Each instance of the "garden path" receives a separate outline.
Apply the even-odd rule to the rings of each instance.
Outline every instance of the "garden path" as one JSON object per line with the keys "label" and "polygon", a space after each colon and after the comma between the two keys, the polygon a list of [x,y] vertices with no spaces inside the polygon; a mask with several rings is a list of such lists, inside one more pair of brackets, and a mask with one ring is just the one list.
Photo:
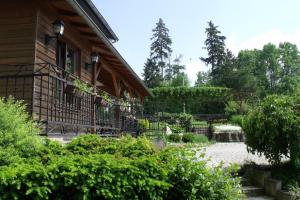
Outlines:
{"label": "garden path", "polygon": [[254,162],[257,164],[268,164],[267,160],[264,156],[260,156],[256,154],[254,155],[250,153],[247,152],[247,148],[245,144],[241,142],[237,142],[235,143],[216,143],[212,145],[203,148],[203,150],[202,150],[205,154],[205,158],[206,158],[210,159],[209,164],[209,165],[214,166],[218,165],[219,163],[223,162],[225,167],[230,165],[230,163],[244,164],[245,163],[250,162]]}

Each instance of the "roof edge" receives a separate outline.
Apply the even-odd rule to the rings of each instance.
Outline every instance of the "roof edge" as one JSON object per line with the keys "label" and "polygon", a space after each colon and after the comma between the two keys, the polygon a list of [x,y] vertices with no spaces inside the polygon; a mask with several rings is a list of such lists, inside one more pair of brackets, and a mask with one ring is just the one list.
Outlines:
{"label": "roof edge", "polygon": [[[90,13],[94,16],[90,16],[91,20],[95,22],[94,23],[98,25],[101,24],[100,26],[104,26],[102,28],[105,28],[104,33],[106,36],[114,42],[117,42],[119,39],[103,16],[101,14],[92,1],[93,0],[73,0],[75,1],[79,4],[82,9],[87,13],[92,12]],[[100,28],[101,30],[101,27],[99,27]],[[106,31],[106,35],[105,33]]]}
{"label": "roof edge", "polygon": [[[78,13],[80,15],[84,18],[91,27],[104,42],[109,48],[120,60],[129,71],[133,74],[136,79],[143,87],[147,95],[145,95],[143,96],[152,95],[152,93],[145,84],[138,76],[130,66],[120,54],[109,40],[101,30],[95,23],[78,3],[79,2],[77,2],[73,0],[66,0]],[[99,11],[97,9],[93,4],[94,7],[101,16],[103,18]],[[89,1],[91,0],[86,0]]]}

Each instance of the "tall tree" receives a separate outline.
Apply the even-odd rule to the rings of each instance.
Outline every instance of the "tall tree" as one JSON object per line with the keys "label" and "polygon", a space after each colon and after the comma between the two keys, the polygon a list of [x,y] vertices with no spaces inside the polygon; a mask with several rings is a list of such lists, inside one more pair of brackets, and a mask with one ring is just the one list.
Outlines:
{"label": "tall tree", "polygon": [[298,49],[296,45],[288,42],[284,42],[279,44],[279,55],[280,53],[279,63],[281,67],[281,79],[277,89],[279,93],[289,94],[293,93],[299,88],[300,84],[300,54]]}
{"label": "tall tree", "polygon": [[166,62],[165,62],[170,56],[172,52],[171,46],[172,42],[172,41],[169,35],[169,30],[166,26],[162,19],[160,18],[158,23],[156,23],[156,27],[152,30],[153,34],[152,38],[151,39],[152,42],[151,47],[151,56],[157,63],[161,71],[161,78],[164,79],[164,70],[166,66]]}
{"label": "tall tree", "polygon": [[204,47],[207,51],[208,55],[209,56],[205,58],[203,57],[199,58],[207,65],[211,65],[211,73],[212,79],[214,79],[218,72],[218,68],[220,68],[224,61],[226,56],[225,45],[225,41],[226,37],[221,35],[221,33],[218,29],[218,26],[215,26],[212,21],[208,21],[208,27],[205,32],[207,34],[207,38],[205,41],[205,47]]}
{"label": "tall tree", "polygon": [[181,60],[183,56],[181,54],[180,56],[176,56],[176,57],[173,61],[173,63],[169,62],[167,66],[165,71],[165,75],[164,80],[169,81],[173,78],[182,73],[183,73],[184,68],[185,70],[185,64],[184,66],[181,62]]}
{"label": "tall tree", "polygon": [[177,55],[173,62],[172,69],[173,67],[173,76],[179,75],[179,74],[183,73],[183,72],[185,69],[185,64],[184,66],[181,62],[183,56],[181,55],[178,56]]}
{"label": "tall tree", "polygon": [[143,73],[144,81],[147,87],[152,88],[160,86],[161,81],[160,76],[160,71],[158,66],[156,62],[152,59],[149,59],[149,57],[144,65],[144,71]]}
{"label": "tall tree", "polygon": [[232,76],[234,75],[237,69],[236,63],[236,59],[235,57],[229,49],[226,49],[226,54],[225,54],[223,63],[217,68],[215,70],[214,76],[212,82],[214,85],[223,86],[227,87],[232,88],[235,83],[235,81]]}
{"label": "tall tree", "polygon": [[265,84],[264,86],[267,93],[276,93],[278,83],[280,82],[281,66],[280,68],[279,60],[280,56],[278,48],[273,44],[270,43],[265,45],[264,46],[261,52],[259,60],[260,62],[259,64],[263,71],[265,76],[260,76],[265,80]]}
{"label": "tall tree", "polygon": [[201,72],[201,71],[197,73],[197,79],[195,83],[195,86],[202,86],[208,84],[209,80],[209,72]]}

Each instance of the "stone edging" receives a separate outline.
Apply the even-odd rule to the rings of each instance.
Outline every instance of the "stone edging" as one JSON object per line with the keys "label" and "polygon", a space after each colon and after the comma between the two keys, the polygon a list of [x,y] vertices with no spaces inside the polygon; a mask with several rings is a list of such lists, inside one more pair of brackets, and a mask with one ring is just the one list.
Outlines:
{"label": "stone edging", "polygon": [[245,170],[245,177],[249,179],[251,183],[257,186],[264,188],[265,192],[265,194],[273,197],[279,200],[296,200],[296,196],[291,193],[287,191],[282,190],[282,181],[280,180],[273,179],[271,176],[271,172],[266,170],[258,169],[252,166],[248,166]]}

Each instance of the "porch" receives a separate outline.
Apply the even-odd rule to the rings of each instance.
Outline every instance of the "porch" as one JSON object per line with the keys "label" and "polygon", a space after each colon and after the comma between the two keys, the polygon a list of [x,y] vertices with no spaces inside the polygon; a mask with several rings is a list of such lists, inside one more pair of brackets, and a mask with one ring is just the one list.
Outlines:
{"label": "porch", "polygon": [[48,63],[39,63],[35,64],[0,65],[1,72],[0,79],[0,97],[8,98],[11,96],[18,100],[22,100],[27,104],[28,112],[32,115],[34,120],[40,123],[43,135],[62,133],[61,134],[71,133],[75,134],[93,132],[103,135],[116,135],[123,131],[135,133],[137,125],[137,119],[140,114],[141,107],[131,99],[129,101],[127,105],[120,105],[120,99],[110,95],[111,102],[105,105],[102,98],[96,94],[102,91],[99,87],[89,85],[90,88],[93,88],[93,92],[89,92],[83,91],[74,85],[74,80],[80,80],[80,78],[73,75],[67,71],[55,65]]}

